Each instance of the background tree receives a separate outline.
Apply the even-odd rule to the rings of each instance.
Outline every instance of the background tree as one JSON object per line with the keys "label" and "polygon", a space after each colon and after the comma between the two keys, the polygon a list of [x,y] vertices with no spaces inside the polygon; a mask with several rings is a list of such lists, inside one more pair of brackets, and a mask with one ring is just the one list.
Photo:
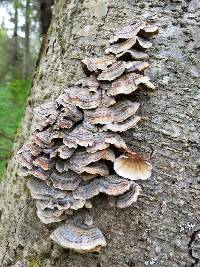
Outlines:
{"label": "background tree", "polygon": [[141,103],[141,115],[146,118],[135,130],[130,130],[124,135],[128,144],[135,149],[151,154],[151,161],[154,167],[153,177],[148,181],[141,182],[143,193],[139,200],[132,208],[122,210],[110,209],[103,197],[94,201],[92,212],[95,221],[105,234],[109,246],[99,253],[80,255],[62,249],[49,240],[49,236],[53,226],[44,226],[37,218],[35,212],[35,205],[26,189],[26,181],[17,173],[18,167],[14,157],[10,160],[7,171],[6,179],[1,185],[1,192],[0,253],[1,266],[10,266],[22,257],[29,260],[30,266],[61,267],[71,266],[76,267],[112,267],[143,266],[170,267],[199,266],[199,239],[198,235],[200,231],[199,188],[199,136],[199,81],[198,74],[200,62],[198,57],[199,49],[199,14],[200,7],[197,1],[134,1],[124,0],[72,1],[58,0],[54,9],[54,17],[46,38],[41,48],[35,71],[25,116],[13,150],[14,154],[29,137],[35,126],[34,107],[59,95],[62,87],[70,85],[83,75],[79,63],[84,56],[99,56],[104,50],[109,38],[113,31],[130,22],[143,18],[161,25],[162,29],[159,37],[155,39],[153,48],[150,55],[151,67],[149,74],[159,87],[150,97],[139,91],[133,95],[133,99]]}
{"label": "background tree", "polygon": [[30,62],[31,64],[30,57],[30,22],[31,24],[30,17],[30,11],[31,13],[30,6],[30,0],[26,0],[25,7],[25,23],[24,28],[25,26],[24,32],[25,32],[24,49],[24,69],[23,74],[24,78],[27,78],[30,74]]}
{"label": "background tree", "polygon": [[46,34],[50,24],[52,16],[52,8],[54,1],[55,0],[42,0],[38,1],[40,2],[40,19],[41,29],[41,33],[42,35]]}

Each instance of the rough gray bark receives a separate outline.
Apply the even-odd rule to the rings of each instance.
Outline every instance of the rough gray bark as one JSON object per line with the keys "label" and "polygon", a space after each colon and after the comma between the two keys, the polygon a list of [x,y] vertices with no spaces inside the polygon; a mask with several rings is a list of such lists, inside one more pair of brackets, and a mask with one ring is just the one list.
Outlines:
{"label": "rough gray bark", "polygon": [[199,144],[199,73],[200,59],[199,55],[200,47],[199,25],[200,5],[198,0],[186,1],[164,1],[96,0],[70,1],[60,0],[55,4],[54,17],[47,38],[43,45],[36,69],[26,112],[19,135],[14,146],[14,153],[28,138],[34,126],[33,107],[60,94],[61,88],[72,84],[82,75],[79,60],[86,56],[95,55],[101,55],[110,36],[114,30],[131,21],[143,18],[149,18],[162,26],[162,30],[159,36],[154,41],[154,46],[150,53],[151,68],[149,74],[158,85],[158,90],[149,96],[139,91],[132,97],[141,102],[141,113],[145,118],[136,129],[128,131],[125,135],[127,142],[133,147],[147,153],[151,153],[151,161],[154,167],[152,179],[140,183],[143,188],[143,194],[133,207],[122,210],[108,208],[104,198],[96,198],[92,212],[95,221],[106,236],[108,246],[99,253],[82,255],[62,249],[50,241],[49,237],[52,227],[43,225],[36,217],[34,202],[27,191],[25,180],[17,174],[18,166],[13,157],[9,163],[6,180],[1,186],[1,206],[2,212],[0,230],[0,266],[10,266],[21,257],[27,258],[33,266],[78,267],[125,267],[130,266],[142,267],[146,266],[167,267],[200,266],[200,226],[199,221],[200,217],[199,202],[200,181],[198,177],[200,152],[198,148]]}

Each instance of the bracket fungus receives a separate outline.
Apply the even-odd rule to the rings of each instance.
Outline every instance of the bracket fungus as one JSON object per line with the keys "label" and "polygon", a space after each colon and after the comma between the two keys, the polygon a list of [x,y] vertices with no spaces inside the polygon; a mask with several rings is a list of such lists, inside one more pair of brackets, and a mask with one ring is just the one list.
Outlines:
{"label": "bracket fungus", "polygon": [[67,223],[57,228],[51,235],[51,239],[58,243],[61,246],[65,248],[69,248],[81,253],[88,252],[92,252],[99,251],[101,247],[102,247],[106,246],[106,242],[104,237],[102,233],[97,227],[91,226],[84,224]]}
{"label": "bracket fungus", "polygon": [[[107,194],[110,207],[125,208],[131,206],[137,199],[142,189],[134,180],[147,180],[151,175],[152,167],[147,158],[129,149],[121,133],[136,126],[141,118],[136,113],[140,104],[132,101],[127,97],[137,89],[151,90],[155,88],[149,77],[145,75],[145,70],[149,67],[149,63],[145,61],[148,57],[146,50],[152,46],[151,37],[158,33],[158,27],[154,25],[149,25],[145,22],[139,22],[130,24],[119,31],[110,39],[110,45],[103,56],[98,58],[86,58],[82,60],[82,65],[85,71],[86,75],[69,88],[65,88],[58,98],[35,108],[34,114],[36,118],[37,125],[32,134],[30,143],[24,144],[17,154],[16,158],[21,166],[21,175],[29,176],[27,186],[30,191],[32,198],[36,200],[37,216],[44,224],[54,223],[55,228],[51,235],[51,239],[64,248],[71,249],[81,253],[96,251],[107,245],[102,232],[93,224],[93,218],[88,213],[88,209],[92,208],[92,198],[100,194]],[[83,221],[80,217],[87,211]],[[79,213],[80,208],[84,211]]]}

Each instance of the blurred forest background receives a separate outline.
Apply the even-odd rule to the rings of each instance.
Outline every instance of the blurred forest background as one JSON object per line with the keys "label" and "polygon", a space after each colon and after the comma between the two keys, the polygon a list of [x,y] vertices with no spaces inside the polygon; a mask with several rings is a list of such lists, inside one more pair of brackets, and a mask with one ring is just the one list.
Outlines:
{"label": "blurred forest background", "polygon": [[8,159],[11,157],[11,150],[19,126],[25,110],[32,75],[42,39],[48,31],[48,27],[51,20],[51,11],[54,0],[0,0],[0,181],[4,176]]}

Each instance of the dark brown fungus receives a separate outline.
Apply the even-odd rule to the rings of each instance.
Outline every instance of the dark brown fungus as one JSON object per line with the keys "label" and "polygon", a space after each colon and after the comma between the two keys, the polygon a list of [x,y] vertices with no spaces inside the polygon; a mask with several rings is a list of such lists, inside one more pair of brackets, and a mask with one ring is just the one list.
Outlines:
{"label": "dark brown fungus", "polygon": [[36,167],[32,167],[34,168],[30,170],[29,173],[37,178],[41,179],[42,180],[47,180],[49,177],[49,173],[43,169]]}
{"label": "dark brown fungus", "polygon": [[23,145],[23,147],[17,152],[16,159],[21,166],[26,168],[30,170],[31,168],[32,170],[33,165],[33,161],[35,158],[31,153],[28,147],[26,146],[28,145]]}
{"label": "dark brown fungus", "polygon": [[32,134],[32,142],[36,144],[40,147],[43,148],[48,147],[52,147],[53,145],[53,141],[52,141],[54,137],[52,131],[51,133],[49,129],[41,131],[40,132],[36,131]]}
{"label": "dark brown fungus", "polygon": [[98,151],[98,150],[102,150],[107,148],[111,145],[114,145],[115,147],[122,148],[126,149],[127,147],[124,141],[121,137],[121,136],[115,133],[109,132],[99,132],[94,134],[94,144],[91,146],[86,148],[86,151],[89,153],[94,153]]}

